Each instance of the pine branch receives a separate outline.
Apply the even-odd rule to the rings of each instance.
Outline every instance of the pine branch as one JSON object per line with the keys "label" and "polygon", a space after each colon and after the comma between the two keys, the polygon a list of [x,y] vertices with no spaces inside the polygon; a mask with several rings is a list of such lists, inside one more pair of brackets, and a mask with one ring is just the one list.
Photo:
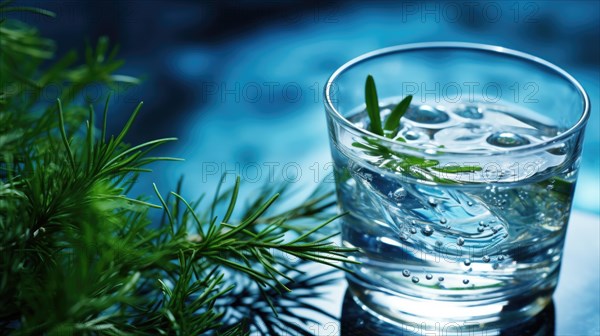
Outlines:
{"label": "pine branch", "polygon": [[[149,172],[152,164],[180,159],[151,155],[158,147],[176,138],[156,139],[132,146],[123,142],[141,109],[140,103],[117,136],[107,134],[109,96],[104,106],[100,132],[96,132],[94,104],[76,105],[85,86],[94,83],[111,87],[118,82],[137,83],[137,79],[113,73],[123,64],[105,38],[85,49],[83,62],[78,65],[75,51],[57,61],[53,60],[54,42],[44,38],[32,27],[3,17],[0,21],[0,150],[0,328],[12,335],[48,334],[115,335],[194,335],[199,334],[248,335],[251,331],[281,333],[287,329],[307,334],[295,321],[309,321],[295,314],[293,307],[320,309],[302,301],[315,293],[312,288],[329,283],[325,278],[304,276],[301,268],[309,262],[316,262],[342,269],[347,253],[355,250],[334,245],[331,241],[337,233],[324,229],[334,223],[332,191],[319,188],[303,202],[287,210],[278,209],[277,201],[289,188],[283,184],[264,189],[242,207],[239,198],[242,182],[239,178],[222,193],[220,184],[212,202],[202,203],[202,197],[191,203],[182,196],[184,183],[180,181],[175,192],[161,194],[155,186],[156,195],[135,197],[129,193],[139,174]],[[41,100],[42,90],[53,84],[60,84],[68,95],[61,94],[55,103]],[[47,11],[11,6],[5,1],[0,6],[2,16],[18,11],[49,15]],[[256,301],[235,306],[223,304],[234,301],[238,293],[248,293]],[[241,318],[240,312],[248,312],[249,319]]]}

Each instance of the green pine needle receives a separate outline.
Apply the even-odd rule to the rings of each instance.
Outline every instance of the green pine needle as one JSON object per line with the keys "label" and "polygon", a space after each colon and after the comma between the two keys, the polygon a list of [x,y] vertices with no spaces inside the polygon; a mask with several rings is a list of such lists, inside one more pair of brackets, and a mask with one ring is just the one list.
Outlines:
{"label": "green pine needle", "polygon": [[61,102],[60,99],[57,99],[58,110],[59,114],[59,128],[62,140],[64,145],[67,152],[67,156],[71,165],[71,167],[74,171],[76,170],[76,166],[72,151],[69,142],[68,138],[66,134],[65,127],[64,115]]}

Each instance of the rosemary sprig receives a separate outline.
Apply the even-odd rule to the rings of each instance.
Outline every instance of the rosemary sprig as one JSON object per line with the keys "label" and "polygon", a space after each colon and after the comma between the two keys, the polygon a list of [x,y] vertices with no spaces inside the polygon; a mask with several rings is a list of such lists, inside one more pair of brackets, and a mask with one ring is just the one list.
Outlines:
{"label": "rosemary sprig", "polygon": [[381,124],[380,108],[378,99],[377,92],[374,80],[372,76],[368,75],[365,86],[365,95],[366,109],[370,120],[369,129],[373,133],[383,136],[383,130]]}
{"label": "rosemary sprig", "polygon": [[385,136],[389,138],[394,138],[400,125],[400,120],[407,111],[414,96],[409,95],[402,100],[399,104],[398,103],[385,121],[384,127],[382,128],[382,124],[380,112],[380,108],[378,98],[377,91],[373,77],[369,74],[366,79],[365,90],[365,95],[366,107],[370,121],[369,130],[374,133],[381,136]]}
{"label": "rosemary sprig", "polygon": [[[439,166],[440,162],[437,160],[429,159],[396,151],[383,144],[379,139],[373,137],[363,136],[364,142],[354,141],[352,145],[363,150],[367,154],[371,156],[378,157],[379,166],[415,178],[428,180],[440,183],[458,183],[455,181],[440,177],[438,173],[469,173],[482,170],[481,166],[462,166],[458,165],[446,166]],[[383,128],[381,119],[380,108],[375,82],[372,76],[368,74],[365,85],[365,98],[367,114],[369,118],[368,130],[373,133],[392,139],[399,142],[406,142],[406,140],[397,134],[401,124],[401,120],[410,106],[413,96],[409,95],[402,99],[402,101],[396,105],[390,114],[386,118]]]}
{"label": "rosemary sprig", "polygon": [[408,109],[412,100],[413,95],[408,95],[393,109],[391,113],[386,120],[384,128],[384,132],[388,131],[385,135],[390,138],[392,138],[396,135],[400,125],[400,120],[404,115]]}

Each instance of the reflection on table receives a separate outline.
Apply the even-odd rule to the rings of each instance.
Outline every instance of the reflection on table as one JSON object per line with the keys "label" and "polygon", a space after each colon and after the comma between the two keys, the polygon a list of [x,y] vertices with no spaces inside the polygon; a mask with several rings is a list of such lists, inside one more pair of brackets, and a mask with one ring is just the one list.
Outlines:
{"label": "reflection on table", "polygon": [[341,328],[341,335],[353,336],[394,335],[428,335],[429,333],[437,335],[507,335],[536,336],[555,335],[555,311],[554,300],[547,307],[534,317],[526,320],[517,322],[511,326],[504,328],[473,332],[473,330],[457,324],[431,323],[424,322],[419,324],[406,325],[402,325],[387,321],[370,313],[361,307],[352,296],[347,290],[344,297],[340,322]]}

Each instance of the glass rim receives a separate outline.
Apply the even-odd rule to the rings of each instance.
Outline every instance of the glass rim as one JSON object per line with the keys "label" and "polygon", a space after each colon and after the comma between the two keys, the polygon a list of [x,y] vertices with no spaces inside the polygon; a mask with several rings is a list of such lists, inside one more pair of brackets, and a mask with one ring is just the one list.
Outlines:
{"label": "glass rim", "polygon": [[363,135],[377,138],[385,144],[405,147],[412,150],[420,150],[417,148],[371,132],[352,123],[335,108],[332,102],[330,92],[334,82],[340,75],[354,66],[379,56],[401,52],[431,49],[463,49],[472,51],[491,52],[501,56],[510,56],[542,66],[554,72],[574,86],[582,98],[583,102],[583,110],[576,123],[560,134],[540,142],[512,148],[507,148],[500,151],[486,151],[466,152],[454,150],[436,149],[436,154],[459,154],[464,156],[477,155],[493,156],[536,151],[564,141],[585,126],[590,114],[590,101],[587,93],[579,82],[563,69],[544,59],[530,54],[499,46],[485,44],[462,42],[424,42],[399,45],[378,49],[358,56],[350,60],[334,71],[327,81],[324,90],[325,107],[328,113],[344,126]]}

